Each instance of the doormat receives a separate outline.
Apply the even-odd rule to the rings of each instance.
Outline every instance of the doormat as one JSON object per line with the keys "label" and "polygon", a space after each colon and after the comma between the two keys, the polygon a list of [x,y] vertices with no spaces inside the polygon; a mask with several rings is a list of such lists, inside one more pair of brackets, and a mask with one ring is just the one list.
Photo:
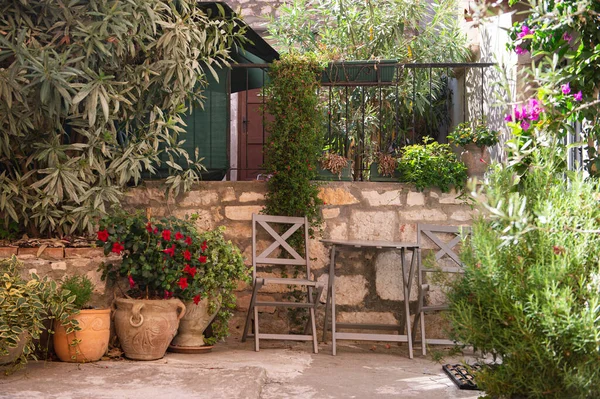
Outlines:
{"label": "doormat", "polygon": [[479,390],[475,382],[474,377],[470,372],[476,372],[480,370],[481,366],[477,364],[470,365],[468,370],[464,365],[460,364],[450,365],[452,364],[447,364],[442,366],[442,368],[450,378],[458,387],[459,389],[470,390]]}

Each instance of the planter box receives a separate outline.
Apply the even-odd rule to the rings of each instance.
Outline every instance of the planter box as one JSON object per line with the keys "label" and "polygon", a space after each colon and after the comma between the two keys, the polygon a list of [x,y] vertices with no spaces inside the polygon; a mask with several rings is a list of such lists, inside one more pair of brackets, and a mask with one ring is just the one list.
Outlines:
{"label": "planter box", "polygon": [[381,175],[378,171],[378,163],[372,163],[370,167],[369,181],[378,182],[400,182],[400,174],[398,170],[395,170],[393,175],[391,177],[389,176],[385,176]]}
{"label": "planter box", "polygon": [[319,168],[317,180],[322,181],[353,181],[352,172],[352,162],[349,162],[348,166],[347,166],[342,170],[341,175],[334,174],[330,171],[326,169]]}

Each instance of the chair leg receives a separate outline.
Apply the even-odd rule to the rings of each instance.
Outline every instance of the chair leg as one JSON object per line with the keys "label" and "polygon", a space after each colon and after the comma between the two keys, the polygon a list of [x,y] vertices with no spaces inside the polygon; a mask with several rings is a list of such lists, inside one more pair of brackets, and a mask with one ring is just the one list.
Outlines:
{"label": "chair leg", "polygon": [[[257,283],[255,280],[251,299],[249,306],[248,312],[245,324],[244,331],[241,342],[246,342],[246,341],[249,331],[252,316],[255,305],[254,306],[255,302],[258,288],[257,287]],[[255,329],[255,333],[256,335],[256,331]]]}

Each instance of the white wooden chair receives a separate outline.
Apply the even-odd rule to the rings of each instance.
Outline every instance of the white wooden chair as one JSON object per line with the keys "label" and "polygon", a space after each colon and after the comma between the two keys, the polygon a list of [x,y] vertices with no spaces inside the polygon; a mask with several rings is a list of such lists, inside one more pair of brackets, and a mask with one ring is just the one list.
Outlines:
{"label": "white wooden chair", "polygon": [[[423,242],[424,238],[428,238],[434,243],[437,248],[434,257],[436,262],[445,259],[451,260],[452,265],[439,268],[428,268],[424,267],[421,257],[421,250],[418,254],[418,305],[413,326],[412,336],[416,338],[416,327],[420,325],[422,354],[426,355],[426,344],[450,345],[455,343],[447,339],[426,339],[425,314],[431,312],[445,310],[449,309],[447,304],[425,306],[425,297],[431,286],[423,281],[426,273],[440,272],[449,273],[464,273],[463,264],[454,249],[462,240],[465,236],[471,233],[471,227],[444,226],[425,224],[418,224],[417,229],[417,241],[423,249],[424,244]],[[454,235],[449,241],[444,241],[439,235]]]}
{"label": "white wooden chair", "polygon": [[[318,347],[315,314],[317,304],[324,286],[323,284],[311,279],[309,248],[309,241],[308,222],[306,217],[294,217],[262,215],[253,214],[252,221],[252,256],[253,278],[253,290],[242,339],[244,343],[249,335],[255,338],[255,350],[259,351],[260,339],[277,340],[313,341],[313,347],[314,353],[318,353]],[[274,307],[309,308],[309,319],[302,335],[294,334],[270,334],[260,333],[258,307]],[[258,298],[260,289],[272,284],[306,287],[306,302],[289,302],[263,301]],[[260,270],[256,269],[258,265],[305,266],[306,275],[298,278],[260,277]],[[287,241],[299,230],[303,232],[304,242],[304,255],[299,254]],[[257,255],[257,234],[261,229],[268,233],[271,243],[265,250]],[[288,257],[271,257],[274,251],[281,247],[281,253]],[[253,318],[253,332],[250,332],[250,326]],[[282,234],[277,233],[278,229],[285,229]],[[309,329],[312,334],[307,334]]]}

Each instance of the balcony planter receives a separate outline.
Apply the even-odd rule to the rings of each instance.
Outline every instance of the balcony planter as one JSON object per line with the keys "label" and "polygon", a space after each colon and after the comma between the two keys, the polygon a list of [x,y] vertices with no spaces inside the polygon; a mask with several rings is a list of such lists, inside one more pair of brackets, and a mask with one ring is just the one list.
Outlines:
{"label": "balcony planter", "polygon": [[352,168],[353,162],[349,160],[346,167],[344,167],[339,175],[331,172],[330,170],[319,167],[317,180],[322,181],[353,181],[353,172]]}
{"label": "balcony planter", "polygon": [[398,170],[394,170],[394,172],[392,176],[387,175],[383,175],[379,173],[379,163],[373,162],[370,167],[369,174],[369,181],[378,182],[400,182],[400,174]]}

